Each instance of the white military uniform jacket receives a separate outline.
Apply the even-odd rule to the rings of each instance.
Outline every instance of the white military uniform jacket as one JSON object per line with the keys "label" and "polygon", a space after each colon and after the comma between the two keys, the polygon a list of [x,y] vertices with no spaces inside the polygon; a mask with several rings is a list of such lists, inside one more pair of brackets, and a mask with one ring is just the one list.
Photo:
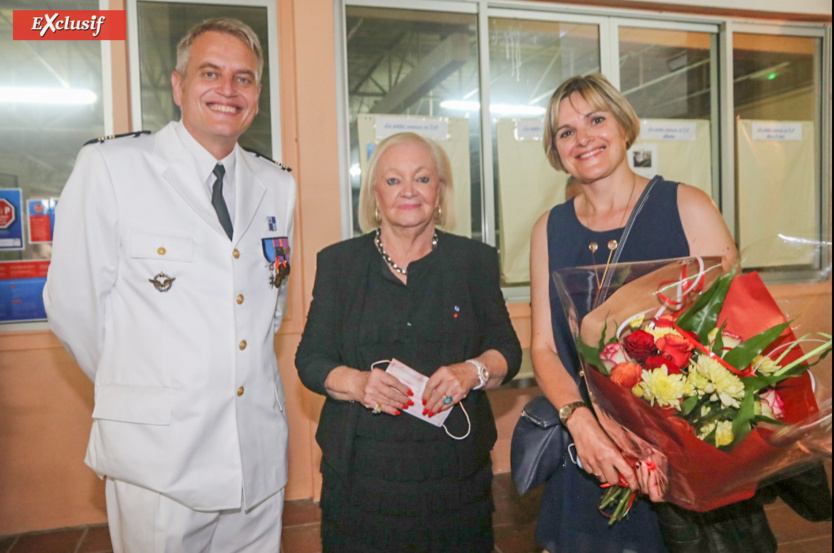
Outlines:
{"label": "white military uniform jacket", "polygon": [[[95,407],[86,463],[99,474],[155,490],[195,510],[249,509],[286,486],[288,428],[274,347],[274,335],[280,324],[286,297],[286,281],[278,288],[270,286],[270,268],[262,247],[262,238],[291,237],[296,194],[294,179],[277,164],[236,147],[234,233],[231,242],[222,229],[191,155],[171,123],[156,134],[115,139],[83,147],[57,206],[53,256],[43,297],[52,329],[95,385]],[[173,279],[167,291],[161,291],[150,281],[161,272]]]}

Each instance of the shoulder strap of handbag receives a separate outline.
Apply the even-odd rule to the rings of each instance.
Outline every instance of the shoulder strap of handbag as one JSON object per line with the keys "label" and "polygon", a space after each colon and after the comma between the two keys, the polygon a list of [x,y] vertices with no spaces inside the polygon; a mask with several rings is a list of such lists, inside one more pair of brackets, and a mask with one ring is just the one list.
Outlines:
{"label": "shoulder strap of handbag", "polygon": [[[610,263],[612,265],[618,263],[632,228],[638,216],[647,202],[650,193],[655,184],[661,180],[661,176],[657,175],[651,179],[637,201],[627,222]],[[598,307],[601,302],[605,299],[613,277],[614,271],[606,271],[606,275],[596,299],[594,308]]]}

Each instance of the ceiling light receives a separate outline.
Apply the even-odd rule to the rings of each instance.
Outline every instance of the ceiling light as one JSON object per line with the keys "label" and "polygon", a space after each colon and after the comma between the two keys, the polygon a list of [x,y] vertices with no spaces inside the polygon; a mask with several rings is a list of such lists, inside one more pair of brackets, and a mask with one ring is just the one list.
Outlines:
{"label": "ceiling light", "polygon": [[97,99],[96,94],[89,90],[68,88],[48,88],[26,87],[0,87],[0,103],[17,103],[40,104],[67,105],[84,105],[96,103]]}
{"label": "ceiling light", "polygon": [[[539,106],[523,105],[501,104],[492,104],[490,107],[490,113],[498,115],[510,115],[523,116],[527,117],[544,115],[546,109]],[[480,108],[480,103],[475,101],[468,101],[448,100],[440,103],[440,107],[446,109],[464,111],[478,111]]]}

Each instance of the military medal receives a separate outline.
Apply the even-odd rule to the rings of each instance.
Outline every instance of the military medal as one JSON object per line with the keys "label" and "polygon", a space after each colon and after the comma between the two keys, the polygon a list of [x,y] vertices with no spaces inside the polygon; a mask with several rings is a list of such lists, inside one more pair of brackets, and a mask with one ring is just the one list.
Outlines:
{"label": "military medal", "polygon": [[266,238],[262,239],[263,252],[265,257],[269,263],[269,271],[270,273],[269,284],[271,288],[276,288],[281,286],[290,273],[289,255],[290,251],[289,241],[287,237],[278,237],[276,238]]}

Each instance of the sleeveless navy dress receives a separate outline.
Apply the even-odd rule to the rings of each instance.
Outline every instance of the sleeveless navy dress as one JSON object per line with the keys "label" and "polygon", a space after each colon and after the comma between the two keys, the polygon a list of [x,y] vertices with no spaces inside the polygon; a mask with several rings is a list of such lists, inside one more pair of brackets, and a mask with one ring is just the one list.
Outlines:
{"label": "sleeveless navy dress", "polygon": [[[548,482],[543,495],[536,534],[539,544],[551,553],[574,551],[602,553],[666,553],[654,507],[647,500],[637,501],[627,519],[610,527],[597,508],[601,493],[599,482],[569,460]],[[629,237],[621,253],[620,262],[646,261],[689,256],[689,248],[677,207],[677,184],[655,176],[657,180],[641,213],[636,219]],[[577,218],[572,200],[552,208],[547,221],[548,256],[550,273],[558,269],[606,263],[608,256],[607,243],[611,240],[620,240],[623,228],[600,232],[588,229]],[[578,358],[566,316],[552,278],[550,278],[550,298],[554,339],[561,360],[567,371],[576,379],[579,368]],[[598,250],[593,256],[588,246],[592,241],[600,245]]]}

